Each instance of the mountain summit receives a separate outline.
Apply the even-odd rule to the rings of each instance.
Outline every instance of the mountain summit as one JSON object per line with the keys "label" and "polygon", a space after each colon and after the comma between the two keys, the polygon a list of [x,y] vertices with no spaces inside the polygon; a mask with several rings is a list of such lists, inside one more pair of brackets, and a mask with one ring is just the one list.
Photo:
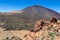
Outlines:
{"label": "mountain summit", "polygon": [[30,6],[24,9],[23,10],[23,11],[20,15],[21,18],[27,19],[31,21],[37,20],[40,19],[51,19],[51,17],[57,17],[55,18],[60,19],[60,14],[56,12],[55,11],[48,8],[42,7],[44,6],[36,5],[32,5],[34,6]]}

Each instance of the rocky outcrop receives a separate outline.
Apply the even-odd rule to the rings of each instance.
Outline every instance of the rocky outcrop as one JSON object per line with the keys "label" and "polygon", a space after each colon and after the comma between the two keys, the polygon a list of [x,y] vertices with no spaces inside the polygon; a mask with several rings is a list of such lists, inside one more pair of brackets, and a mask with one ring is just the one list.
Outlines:
{"label": "rocky outcrop", "polygon": [[[51,22],[51,21],[43,21],[41,22],[41,20],[38,21],[35,24],[33,31],[30,32],[28,35],[26,35],[26,39],[25,40],[54,40],[55,39],[55,40],[60,40],[59,38],[60,37],[60,24],[58,25],[58,22],[56,22],[54,19],[52,19],[54,22]],[[41,24],[42,22],[45,22],[43,23],[43,26],[41,26]],[[40,29],[42,27],[42,29]],[[58,39],[57,39],[58,36]],[[58,20],[56,19],[56,20]],[[56,22],[56,23],[55,22]],[[37,31],[38,30],[38,31]]]}

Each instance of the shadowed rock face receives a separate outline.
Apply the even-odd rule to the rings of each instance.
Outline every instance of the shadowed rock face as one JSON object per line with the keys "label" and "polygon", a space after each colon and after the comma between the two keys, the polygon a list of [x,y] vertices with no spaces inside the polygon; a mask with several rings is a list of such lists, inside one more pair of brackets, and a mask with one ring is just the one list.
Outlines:
{"label": "shadowed rock face", "polygon": [[51,19],[52,16],[53,18],[53,16],[57,18],[58,19],[60,19],[60,14],[50,9],[43,7],[39,5],[36,5],[28,7],[24,9],[23,10],[23,11],[20,15],[21,18],[28,19],[30,21],[32,21],[40,19]]}

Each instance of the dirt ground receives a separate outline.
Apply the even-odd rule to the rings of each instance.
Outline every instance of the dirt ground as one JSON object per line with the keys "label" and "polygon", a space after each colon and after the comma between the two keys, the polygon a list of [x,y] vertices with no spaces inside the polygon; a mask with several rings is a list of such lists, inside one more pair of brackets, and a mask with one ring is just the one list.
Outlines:
{"label": "dirt ground", "polygon": [[[16,31],[10,30],[12,31],[4,31],[4,29],[0,28],[0,40],[3,40],[7,37],[11,38],[11,37],[15,36],[19,37],[23,40],[60,40],[60,33],[60,29],[58,30],[59,32],[55,33],[54,34],[54,29],[55,29],[60,28],[60,25],[58,22],[57,24],[54,24],[53,26],[53,30],[51,27],[51,31],[49,28],[49,31],[44,28],[45,29],[40,30],[37,32],[33,32],[25,30]],[[53,34],[50,34],[48,33],[52,33],[53,31]],[[19,40],[18,38],[17,40]],[[55,27],[56,25],[56,28]],[[55,34],[56,34],[56,35],[55,36]],[[50,36],[49,37],[49,35],[50,35]],[[54,37],[54,38],[53,39],[53,37]],[[8,40],[9,40],[9,39],[8,38]],[[14,38],[14,40],[15,40],[15,39]]]}

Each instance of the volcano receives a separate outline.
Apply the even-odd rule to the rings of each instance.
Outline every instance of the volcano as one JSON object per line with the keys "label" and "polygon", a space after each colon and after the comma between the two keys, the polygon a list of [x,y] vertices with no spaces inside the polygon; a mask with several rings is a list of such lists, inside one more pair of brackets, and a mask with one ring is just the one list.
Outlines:
{"label": "volcano", "polygon": [[50,20],[52,16],[53,17],[57,17],[55,18],[60,19],[60,14],[57,12],[48,8],[38,5],[35,5],[27,7],[26,8],[21,11],[24,11],[20,14],[20,18],[26,19],[30,21],[38,20],[41,19],[45,19]]}
{"label": "volcano", "polygon": [[21,10],[14,11],[10,12],[4,12],[6,13],[0,12],[0,18],[1,22],[3,19],[4,21],[7,20],[9,21],[10,18],[12,20],[13,18],[13,20],[17,18],[17,20],[22,20],[23,18],[24,21],[33,22],[37,20],[44,19],[49,20],[53,17],[56,17],[59,21],[60,19],[60,13],[57,12],[51,9],[38,5],[32,5],[34,6],[30,6],[25,8]]}

